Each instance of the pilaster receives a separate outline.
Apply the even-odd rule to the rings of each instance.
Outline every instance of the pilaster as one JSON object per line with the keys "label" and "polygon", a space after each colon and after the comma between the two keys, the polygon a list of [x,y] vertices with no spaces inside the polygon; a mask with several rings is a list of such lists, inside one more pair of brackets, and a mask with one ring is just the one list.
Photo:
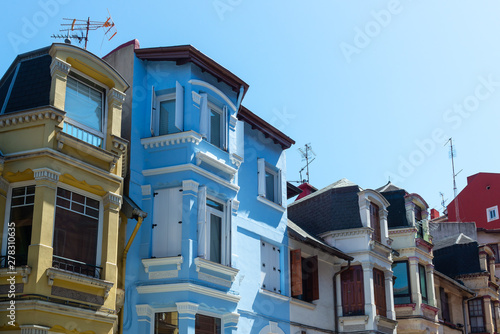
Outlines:
{"label": "pilaster", "polygon": [[437,303],[436,298],[434,286],[434,265],[430,264],[426,264],[426,276],[428,291],[427,290],[428,296],[428,302],[430,306],[432,306],[437,307]]}
{"label": "pilaster", "polygon": [[195,334],[195,324],[196,314],[198,310],[199,305],[194,303],[188,302],[176,302],[177,309],[179,316],[179,333]]}
{"label": "pilaster", "polygon": [[412,303],[416,303],[416,310],[420,310],[417,312],[421,312],[421,307],[422,300],[420,292],[420,284],[418,268],[418,264],[419,258],[417,257],[409,257],[409,266],[410,276],[409,274],[411,289],[411,293]]}
{"label": "pilaster", "polygon": [[236,313],[228,313],[223,315],[222,319],[223,325],[223,333],[226,334],[236,334],[237,332],[237,326],[240,314]]}
{"label": "pilaster", "polygon": [[486,331],[488,333],[494,333],[493,322],[494,321],[495,321],[494,317],[491,311],[492,311],[492,301],[490,296],[485,296],[483,297],[484,315]]}
{"label": "pilaster", "polygon": [[71,66],[70,64],[56,57],[52,61],[50,68],[51,78],[52,76],[50,95],[50,104],[57,108],[61,110],[65,110],[65,101],[66,89],[67,77],[69,73]]}
{"label": "pilaster", "polygon": [[365,308],[365,315],[369,316],[370,321],[369,321],[365,329],[374,329],[374,319],[376,315],[376,310],[374,290],[373,271],[374,265],[371,263],[364,262],[366,263],[362,263],[363,275],[364,286]]}
{"label": "pilaster", "polygon": [[182,212],[182,254],[186,260],[184,264],[185,268],[190,266],[190,264],[197,255],[197,251],[196,242],[198,233],[197,230],[197,218],[198,196],[199,184],[193,180],[182,180],[182,187],[183,191],[182,202],[183,207]]}
{"label": "pilaster", "polygon": [[394,303],[393,292],[393,283],[394,285],[393,276],[393,272],[389,270],[385,270],[384,272],[386,296],[387,316],[387,318],[394,320],[396,320],[396,316]]}
{"label": "pilaster", "polygon": [[112,150],[112,136],[121,136],[121,120],[122,106],[125,100],[126,94],[114,88],[109,90],[107,97],[108,108],[107,125],[107,134],[108,138],[107,143],[107,150]]}

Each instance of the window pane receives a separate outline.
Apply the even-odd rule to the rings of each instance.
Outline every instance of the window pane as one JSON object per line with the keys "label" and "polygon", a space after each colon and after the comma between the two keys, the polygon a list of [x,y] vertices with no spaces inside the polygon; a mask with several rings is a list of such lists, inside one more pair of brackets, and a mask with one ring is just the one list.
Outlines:
{"label": "window pane", "polygon": [[408,262],[395,262],[392,266],[394,283],[393,287],[394,295],[394,300],[395,304],[406,304],[411,303],[409,283],[408,276]]}
{"label": "window pane", "polygon": [[175,127],[175,100],[168,100],[160,102],[160,111],[159,134],[162,135],[176,133],[180,131]]}
{"label": "window pane", "polygon": [[28,247],[31,242],[32,222],[34,205],[30,205],[26,206],[22,206],[11,209],[9,222],[15,222],[15,241],[16,251],[15,255],[16,261],[16,266],[23,265],[27,265]]}
{"label": "window pane", "polygon": [[218,147],[221,147],[221,114],[217,112],[212,109],[210,109],[210,143]]}
{"label": "window pane", "polygon": [[161,313],[155,313],[155,334],[178,334],[178,312],[165,312]]}
{"label": "window pane", "polygon": [[196,314],[195,321],[195,334],[221,334],[221,319],[207,316],[200,314]]}
{"label": "window pane", "polygon": [[80,123],[102,132],[102,113],[103,97],[102,93],[71,77],[68,77],[67,84],[65,102],[65,110],[68,117]]}
{"label": "window pane", "polygon": [[266,198],[269,200],[274,202],[275,200],[275,195],[274,197],[275,191],[275,175],[266,171]]}
{"label": "window pane", "polygon": [[419,265],[419,269],[420,285],[420,291],[422,296],[422,300],[425,302],[427,302],[427,293],[426,274],[425,267],[421,265]]}
{"label": "window pane", "polygon": [[210,260],[217,263],[221,263],[221,231],[222,219],[219,217],[212,214],[210,216]]}

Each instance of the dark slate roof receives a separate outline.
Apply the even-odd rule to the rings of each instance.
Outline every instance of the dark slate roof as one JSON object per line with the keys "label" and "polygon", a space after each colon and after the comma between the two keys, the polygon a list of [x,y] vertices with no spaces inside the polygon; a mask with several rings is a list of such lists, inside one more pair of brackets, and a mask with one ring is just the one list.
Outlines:
{"label": "dark slate roof", "polygon": [[342,179],[301,199],[294,202],[288,206],[288,217],[313,235],[318,235],[328,231],[355,228],[361,228],[362,224],[359,212],[358,192],[363,191],[360,187],[346,179]]}
{"label": "dark slate roof", "polygon": [[448,276],[453,278],[459,275],[483,272],[482,271],[479,262],[479,251],[477,242],[470,242],[472,243],[456,244],[433,251],[434,257],[433,262],[435,266],[435,269]]}
{"label": "dark slate roof", "polygon": [[388,182],[388,183],[381,187],[376,189],[376,191],[381,192],[386,192],[400,190],[405,190],[403,189],[398,187],[393,184],[389,181]]}
{"label": "dark slate roof", "polygon": [[329,245],[320,239],[316,238],[310,234],[290,220],[288,220],[287,226],[289,235],[295,239],[308,244],[312,246],[330,254],[336,256],[345,260],[353,260],[353,258],[347,254],[343,252],[337,248]]}
{"label": "dark slate roof", "polygon": [[382,192],[381,193],[386,199],[390,204],[388,208],[388,229],[410,226],[406,216],[405,198],[406,192],[404,189],[399,189],[390,191]]}
{"label": "dark slate roof", "polygon": [[462,233],[460,233],[455,235],[439,240],[433,242],[434,244],[433,250],[435,251],[440,249],[443,248],[458,244],[466,244],[475,242],[475,240]]}
{"label": "dark slate roof", "polygon": [[50,65],[52,58],[48,53],[49,47],[41,49],[24,54],[18,56],[0,81],[0,108],[4,108],[4,113],[12,113],[18,111],[49,105],[51,80],[50,71]]}

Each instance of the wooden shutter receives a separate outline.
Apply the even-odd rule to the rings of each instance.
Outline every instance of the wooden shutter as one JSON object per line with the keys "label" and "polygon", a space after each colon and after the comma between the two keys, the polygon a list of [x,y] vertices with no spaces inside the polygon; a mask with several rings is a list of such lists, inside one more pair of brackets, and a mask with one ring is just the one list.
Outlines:
{"label": "wooden shutter", "polygon": [[385,288],[385,276],[382,270],[374,268],[373,270],[374,292],[375,298],[375,302],[377,314],[386,317],[387,315],[386,297]]}
{"label": "wooden shutter", "polygon": [[206,205],[206,186],[200,186],[198,192],[198,225],[198,257],[206,258],[207,254],[207,246],[208,244],[206,239],[207,235],[206,230],[207,232]]}
{"label": "wooden shutter", "polygon": [[158,133],[159,129],[159,123],[158,125],[159,119],[159,110],[157,110],[157,102],[155,90],[154,86],[152,86],[151,108],[150,127],[150,131],[152,136],[154,136]]}
{"label": "wooden shutter", "polygon": [[381,230],[379,216],[379,207],[373,203],[370,202],[370,222],[371,226],[374,230],[373,235],[373,239],[379,242],[381,242]]}
{"label": "wooden shutter", "polygon": [[318,271],[318,261],[317,256],[313,256],[306,259],[303,259],[302,263],[303,281],[303,295],[305,301],[311,302],[315,300],[319,299]]}
{"label": "wooden shutter", "polygon": [[259,158],[258,161],[258,195],[265,198],[266,197],[266,193],[265,174],[265,161],[263,158]]}
{"label": "wooden shutter", "polygon": [[180,83],[176,81],[176,92],[175,113],[175,125],[182,133],[183,129],[184,107],[184,89]]}
{"label": "wooden shutter", "polygon": [[200,133],[204,138],[208,138],[209,124],[209,116],[208,99],[207,94],[201,94],[200,107]]}
{"label": "wooden shutter", "polygon": [[302,261],[301,252],[300,248],[295,250],[291,250],[290,253],[291,280],[291,286],[292,296],[296,297],[302,294],[303,290],[302,283]]}
{"label": "wooden shutter", "polygon": [[364,295],[363,272],[362,267],[358,265],[350,267],[349,270],[344,271],[341,275],[342,304],[343,316],[354,315],[364,315]]}

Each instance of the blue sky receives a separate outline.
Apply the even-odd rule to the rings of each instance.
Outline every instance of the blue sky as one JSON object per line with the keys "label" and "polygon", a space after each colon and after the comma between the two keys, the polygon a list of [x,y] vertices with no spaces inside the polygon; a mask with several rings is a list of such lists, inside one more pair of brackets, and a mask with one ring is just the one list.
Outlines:
{"label": "blue sky", "polygon": [[109,9],[117,26],[118,34],[110,41],[103,39],[103,31],[91,32],[88,50],[102,57],[120,44],[135,38],[145,47],[190,44],[236,74],[251,86],[242,104],[294,139],[298,143],[287,152],[288,180],[299,180],[298,172],[304,164],[297,149],[310,142],[317,156],[310,169],[310,182],[319,189],[345,177],[365,188],[376,188],[391,180],[408,191],[421,194],[431,207],[441,209],[440,191],[448,201],[453,198],[452,172],[446,140],[452,136],[456,150],[455,165],[459,192],[466,184],[466,177],[479,172],[499,172],[500,105],[500,4],[496,1],[438,3],[431,1],[392,0],[388,1],[269,1],[231,0],[177,1],[114,1],[38,0],[2,3],[0,72],[4,73],[17,54],[45,46],[55,41],[49,37],[58,31],[64,17],[105,21]]}

